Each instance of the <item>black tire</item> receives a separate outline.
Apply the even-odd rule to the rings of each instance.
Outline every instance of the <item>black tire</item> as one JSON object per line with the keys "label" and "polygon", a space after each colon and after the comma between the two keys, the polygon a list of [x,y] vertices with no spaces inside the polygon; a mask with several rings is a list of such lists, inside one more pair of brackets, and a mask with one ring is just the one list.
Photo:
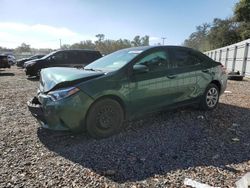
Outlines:
{"label": "black tire", "polygon": [[200,104],[200,108],[203,110],[212,110],[216,108],[218,104],[219,100],[220,94],[218,86],[212,83],[210,83],[207,87],[203,95],[202,96]]}
{"label": "black tire", "polygon": [[40,69],[38,70],[37,71],[36,76],[34,77],[39,78],[40,78],[41,69]]}
{"label": "black tire", "polygon": [[243,76],[238,75],[240,76],[235,75],[237,76],[228,75],[228,79],[231,80],[239,81],[243,81]]}
{"label": "black tire", "polygon": [[109,98],[105,98],[99,100],[92,105],[87,115],[86,122],[86,127],[88,132],[92,137],[97,138],[105,138],[110,136],[120,131],[121,130],[124,118],[124,112],[120,104],[116,101]]}

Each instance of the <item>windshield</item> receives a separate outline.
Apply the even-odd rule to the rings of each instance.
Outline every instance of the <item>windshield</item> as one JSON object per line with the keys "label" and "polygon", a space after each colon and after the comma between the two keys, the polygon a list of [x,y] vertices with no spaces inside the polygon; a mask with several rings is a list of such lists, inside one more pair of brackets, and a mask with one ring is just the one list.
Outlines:
{"label": "windshield", "polygon": [[125,49],[127,50],[120,50],[118,51],[103,57],[99,59],[84,67],[84,69],[88,69],[99,70],[106,72],[110,72],[115,71],[121,68],[125,65],[140,53],[143,51],[135,50],[131,50]]}
{"label": "windshield", "polygon": [[37,59],[41,56],[39,55],[35,55],[29,58],[31,60]]}

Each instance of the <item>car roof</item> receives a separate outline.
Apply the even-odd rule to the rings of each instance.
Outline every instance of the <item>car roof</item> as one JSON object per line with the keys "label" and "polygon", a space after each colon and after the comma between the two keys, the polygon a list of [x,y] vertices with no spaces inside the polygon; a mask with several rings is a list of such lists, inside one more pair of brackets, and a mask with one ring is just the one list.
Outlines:
{"label": "car roof", "polygon": [[194,49],[182,46],[166,45],[163,46],[159,45],[157,46],[146,46],[134,47],[125,49],[125,50],[134,51],[145,51],[151,49],[157,49],[161,48],[172,49],[183,49],[192,50]]}
{"label": "car roof", "polygon": [[100,52],[98,50],[84,49],[68,49],[64,50],[58,50],[54,52],[64,52],[75,51],[79,51],[92,52]]}

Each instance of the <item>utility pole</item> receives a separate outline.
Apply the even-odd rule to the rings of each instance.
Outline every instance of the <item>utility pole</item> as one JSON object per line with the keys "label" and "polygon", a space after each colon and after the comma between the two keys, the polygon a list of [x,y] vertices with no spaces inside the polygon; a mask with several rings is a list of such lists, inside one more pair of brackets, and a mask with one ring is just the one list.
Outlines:
{"label": "utility pole", "polygon": [[61,39],[59,39],[60,47],[61,50]]}
{"label": "utility pole", "polygon": [[162,39],[162,45],[164,45],[164,42],[166,38],[164,37],[160,38]]}

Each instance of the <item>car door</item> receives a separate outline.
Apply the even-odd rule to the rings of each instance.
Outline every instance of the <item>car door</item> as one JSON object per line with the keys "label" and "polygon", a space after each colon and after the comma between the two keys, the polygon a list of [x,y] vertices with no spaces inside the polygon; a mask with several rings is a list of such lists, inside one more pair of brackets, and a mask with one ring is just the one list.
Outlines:
{"label": "car door", "polygon": [[78,51],[72,51],[74,50],[68,52],[68,58],[67,62],[68,66],[75,67],[80,67],[81,53]]}
{"label": "car door", "polygon": [[129,89],[130,111],[135,114],[138,113],[142,113],[156,110],[164,106],[172,103],[174,97],[174,92],[171,88],[172,83],[172,79],[168,77],[168,72],[171,68],[171,65],[169,55],[167,49],[158,49],[160,50],[155,50],[147,54],[143,57],[136,61],[133,66],[138,65],[145,65],[148,67],[148,71],[144,73],[133,73],[130,78],[129,85]]}
{"label": "car door", "polygon": [[88,64],[92,61],[90,60],[91,58],[91,54],[92,56],[91,52],[85,51],[81,54],[81,62],[79,63],[83,66],[89,65]]}
{"label": "car door", "polygon": [[69,59],[69,57],[68,52],[64,51],[60,51],[56,53],[51,56],[50,61],[50,66],[53,67],[61,67],[70,66]]}
{"label": "car door", "polygon": [[175,96],[174,103],[186,102],[191,101],[196,98],[199,94],[199,87],[197,83],[197,72],[201,70],[201,60],[197,58],[197,57],[193,55],[191,50],[184,48],[179,48],[178,47],[170,49],[171,58],[173,65],[172,73],[173,87],[172,89],[175,91]]}

